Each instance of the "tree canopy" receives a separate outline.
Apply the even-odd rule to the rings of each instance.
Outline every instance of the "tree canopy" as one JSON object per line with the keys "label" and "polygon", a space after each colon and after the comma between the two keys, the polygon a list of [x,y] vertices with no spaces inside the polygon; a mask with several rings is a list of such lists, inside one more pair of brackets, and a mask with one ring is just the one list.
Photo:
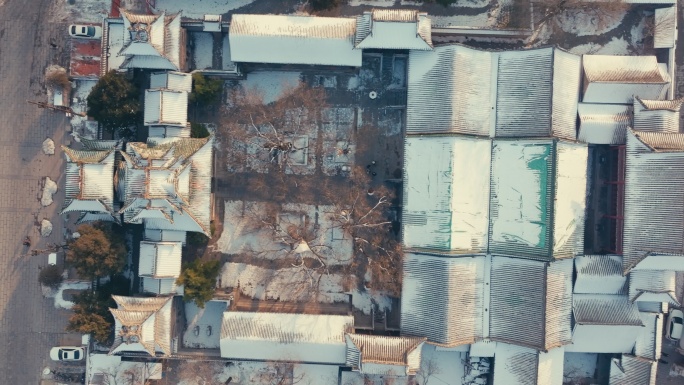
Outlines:
{"label": "tree canopy", "polygon": [[115,274],[122,271],[126,261],[126,249],[122,237],[112,231],[111,227],[102,223],[96,223],[93,225],[80,225],[77,230],[81,236],[69,244],[69,248],[66,255],[66,262],[75,268],[78,274],[83,278],[92,279]]}
{"label": "tree canopy", "polygon": [[190,102],[203,104],[204,105],[209,105],[217,103],[220,99],[223,88],[223,81],[218,79],[213,79],[205,77],[202,73],[197,72],[192,75],[193,84],[192,87],[192,92],[190,95]]}
{"label": "tree canopy", "polygon": [[102,344],[108,344],[111,336],[114,320],[109,308],[114,308],[116,304],[111,296],[114,295],[128,295],[130,290],[130,281],[121,275],[111,277],[110,282],[100,285],[97,291],[85,291],[75,297],[73,309],[74,314],[70,317],[67,327],[67,331],[83,333],[91,333],[96,340]]}
{"label": "tree canopy", "polygon": [[42,268],[39,274],[39,282],[43,285],[49,287],[53,289],[57,289],[61,284],[63,280],[62,274],[63,270],[62,268],[55,265],[49,265],[43,268]]}
{"label": "tree canopy", "polygon": [[203,308],[206,302],[210,300],[213,296],[216,283],[216,279],[220,270],[220,265],[219,261],[211,261],[203,262],[200,260],[196,260],[191,263],[186,265],[181,273],[181,275],[177,280],[177,284],[184,285],[184,300],[187,302],[193,301],[198,307]]}
{"label": "tree canopy", "polygon": [[120,129],[128,128],[137,124],[142,118],[142,112],[139,91],[135,85],[123,75],[111,70],[105,75],[101,77],[87,98],[87,103],[88,109],[87,114],[95,119],[107,130],[113,133]]}

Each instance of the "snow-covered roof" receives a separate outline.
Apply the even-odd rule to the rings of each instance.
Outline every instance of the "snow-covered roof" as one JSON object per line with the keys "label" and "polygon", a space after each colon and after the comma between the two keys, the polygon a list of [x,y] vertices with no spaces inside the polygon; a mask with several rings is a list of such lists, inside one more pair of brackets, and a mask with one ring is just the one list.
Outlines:
{"label": "snow-covered roof", "polygon": [[174,91],[166,89],[149,89],[145,91],[144,125],[158,125],[179,126],[183,128],[187,127],[188,96],[188,92],[180,91]]}
{"label": "snow-covered roof", "polygon": [[108,354],[115,354],[125,352],[146,352],[155,357],[157,352],[166,355],[171,354],[172,329],[174,324],[173,297],[156,297],[152,298],[112,296],[117,304],[117,309],[110,309],[115,321],[115,338]]}
{"label": "snow-covered roof", "polygon": [[178,289],[176,283],[177,278],[160,278],[140,277],[141,287],[142,292],[152,293],[162,295],[174,294],[178,292]]}
{"label": "snow-covered roof", "polygon": [[426,13],[421,13],[416,10],[396,10],[376,9],[365,13],[357,18],[356,28],[355,45],[357,49],[379,49],[432,50],[431,23]]}
{"label": "snow-covered roof", "polygon": [[175,91],[179,91],[192,92],[192,78],[191,74],[171,71],[165,71],[163,72],[155,72],[150,75],[150,89],[167,89]]}
{"label": "snow-covered roof", "polygon": [[139,275],[154,278],[176,278],[180,276],[181,266],[181,260],[182,244],[179,242],[156,242],[142,241],[140,244]]}
{"label": "snow-covered roof", "polygon": [[656,385],[657,362],[643,358],[625,354],[622,354],[620,358],[615,358],[611,360],[609,385]]}
{"label": "snow-covered roof", "polygon": [[632,104],[633,97],[637,96],[647,99],[661,99],[670,81],[669,76],[660,67],[655,56],[628,56],[606,55],[583,55],[582,59],[585,79],[583,102],[594,103],[621,104]]}
{"label": "snow-covered roof", "polygon": [[680,109],[684,98],[672,100],[644,100],[635,96],[633,105],[634,113],[634,122],[633,129],[640,131],[655,131],[673,133],[678,133],[680,124],[679,120],[680,114]]}
{"label": "snow-covered roof", "polygon": [[624,144],[626,139],[626,131],[631,124],[632,120],[632,112],[629,106],[624,105],[585,103],[579,103],[578,110],[580,121],[580,126],[578,140],[592,144]]}
{"label": "snow-covered roof", "polygon": [[149,138],[147,143],[128,143],[126,151],[121,153],[124,159],[118,170],[118,180],[120,199],[125,203],[120,211],[124,216],[124,221],[128,223],[144,223],[146,228],[150,229],[201,232],[209,236],[210,230],[211,188],[213,136],[204,139],[184,138],[171,138],[167,139]]}
{"label": "snow-covered roof", "polygon": [[[113,145],[106,150],[92,150],[100,145],[95,142],[84,142],[85,150],[74,150],[65,146],[61,146],[67,160],[66,167],[65,198],[61,214],[75,211],[88,212],[104,217],[108,220],[118,222],[118,217],[115,213],[114,202],[114,168],[116,151]],[[96,147],[87,147],[91,145]]]}
{"label": "snow-covered roof", "polygon": [[493,254],[520,256],[535,258],[554,258],[580,255],[583,251],[587,150],[586,146],[548,140],[494,140],[492,150],[492,163],[489,238],[489,251]]}
{"label": "snow-covered roof", "polygon": [[159,15],[141,15],[120,9],[123,21],[123,43],[116,55],[126,57],[119,68],[143,68],[156,69],[179,70],[182,66],[184,48],[181,36],[183,33],[181,29],[181,14],[169,15],[163,13]]}
{"label": "snow-covered roof", "polygon": [[527,348],[507,344],[499,343],[496,348],[494,369],[493,376],[493,385],[510,385],[514,384],[537,385],[563,385],[564,350],[562,347],[550,350],[549,352],[542,352]]}
{"label": "snow-covered roof", "polygon": [[489,177],[491,149],[491,140],[459,136],[442,136],[416,137],[408,136],[405,143],[404,197],[403,214],[403,240],[407,248],[439,250],[443,252],[464,253],[486,252],[487,248],[489,203]]}
{"label": "snow-covered roof", "polygon": [[640,312],[641,319],[644,326],[638,336],[634,349],[634,355],[651,360],[657,360],[661,358],[663,329],[663,323],[664,315],[662,314],[646,312]]}
{"label": "snow-covered roof", "polygon": [[[347,346],[346,357],[346,364],[355,370],[359,370],[363,373],[376,374],[383,374],[388,372],[387,367],[398,367],[402,369],[398,372],[395,370],[396,375],[411,375],[416,373],[420,367],[421,361],[421,353],[423,344],[426,339],[418,337],[396,337],[358,334],[347,334],[345,338]],[[380,373],[375,369],[381,369]]]}
{"label": "snow-covered roof", "polygon": [[353,331],[353,316],[270,313],[262,312],[254,313],[229,311],[224,313],[220,343],[221,357],[231,359],[281,361],[315,363],[342,364],[346,363],[346,351],[345,334]]}
{"label": "snow-covered roof", "polygon": [[488,307],[485,301],[484,287],[485,265],[485,256],[450,258],[407,253],[404,257],[403,280],[401,300],[401,334],[407,335],[427,337],[430,342],[450,346],[469,344],[483,337],[483,319],[488,318],[484,309]]}
{"label": "snow-covered roof", "polygon": [[489,338],[495,341],[514,344],[542,350],[546,350],[567,344],[571,339],[572,282],[573,264],[570,258],[549,263],[517,258],[492,257],[490,280],[490,298],[489,308],[493,310],[489,312]]}
{"label": "snow-covered roof", "polygon": [[675,271],[671,270],[632,270],[629,275],[629,295],[630,301],[661,302],[666,302],[675,306],[680,305],[677,299],[676,292]]}
{"label": "snow-covered roof", "polygon": [[[576,139],[575,124],[580,85],[581,63],[580,57],[558,49],[550,48],[505,52],[486,52],[458,45],[440,46],[429,52],[411,51],[409,58],[407,117],[407,133],[450,132],[486,136],[511,137],[524,137],[555,136],[572,140]],[[528,92],[533,87],[536,92]]]}
{"label": "snow-covered roof", "polygon": [[[625,196],[624,211],[624,250],[623,271],[627,272],[634,268],[657,270],[684,270],[684,239],[682,235],[684,231],[684,134],[675,134],[652,132],[637,132],[629,130],[627,135]],[[643,267],[638,265],[643,261]]]}
{"label": "snow-covered roof", "polygon": [[176,242],[180,242],[185,245],[187,233],[185,231],[163,230],[145,228],[144,233],[144,240],[148,241],[157,242],[161,241]]}
{"label": "snow-covered roof", "polygon": [[575,294],[626,294],[627,290],[627,277],[623,276],[622,263],[622,257],[615,255],[589,255],[585,256],[579,256],[574,259],[576,274],[576,278],[573,290]]}
{"label": "snow-covered roof", "polygon": [[235,62],[324,65],[361,67],[362,51],[354,49],[354,38],[356,31],[356,20],[351,18],[341,18],[283,15],[261,15],[233,14],[229,32],[231,60]]}
{"label": "snow-covered roof", "polygon": [[677,34],[676,23],[677,12],[675,6],[663,8],[655,8],[653,39],[654,39],[654,48],[674,48]]}

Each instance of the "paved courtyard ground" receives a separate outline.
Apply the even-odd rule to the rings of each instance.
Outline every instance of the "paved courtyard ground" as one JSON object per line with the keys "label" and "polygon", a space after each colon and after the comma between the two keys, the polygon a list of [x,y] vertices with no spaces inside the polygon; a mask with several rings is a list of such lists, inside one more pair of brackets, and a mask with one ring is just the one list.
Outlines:
{"label": "paved courtyard ground", "polygon": [[[53,300],[43,298],[38,280],[39,269],[47,264],[47,254],[31,256],[21,242],[28,234],[32,240],[32,248],[41,249],[48,243],[61,243],[63,231],[61,223],[56,214],[63,198],[61,192],[54,196],[55,203],[45,208],[41,207],[39,196],[44,177],[48,176],[62,186],[63,157],[59,151],[51,157],[42,153],[41,144],[48,137],[53,139],[57,147],[64,142],[68,123],[65,117],[28,104],[26,100],[47,101],[43,81],[44,70],[48,64],[65,64],[68,58],[67,24],[49,22],[50,8],[58,2],[46,0],[8,0],[0,2],[0,77],[3,83],[0,99],[0,187],[0,241],[3,251],[0,255],[0,349],[0,370],[3,374],[2,384],[39,384],[41,370],[50,363],[48,355],[50,347],[63,343],[73,343],[75,336],[63,332],[70,312],[54,308]],[[43,219],[49,219],[54,226],[51,237],[41,239],[36,224]]]}

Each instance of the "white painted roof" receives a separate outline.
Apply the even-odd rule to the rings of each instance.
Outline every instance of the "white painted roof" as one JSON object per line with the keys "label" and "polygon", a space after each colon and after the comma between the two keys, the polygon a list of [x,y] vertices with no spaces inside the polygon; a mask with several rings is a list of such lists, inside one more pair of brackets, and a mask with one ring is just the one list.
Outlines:
{"label": "white painted roof", "polygon": [[370,12],[366,12],[361,16],[357,18],[356,49],[389,49],[432,50],[431,29],[431,22],[427,15],[414,10],[385,10],[377,9]]}
{"label": "white painted roof", "polygon": [[231,54],[231,60],[235,62],[243,62],[285,64],[305,64],[360,67],[362,51],[354,49],[353,42],[356,29],[356,19],[305,16],[259,15],[233,14],[229,34]]}
{"label": "white painted roof", "polygon": [[139,275],[154,278],[179,278],[181,270],[181,258],[182,244],[179,242],[157,242],[141,241],[140,246]]}
{"label": "white painted roof", "polygon": [[668,75],[661,70],[655,56],[628,56],[606,55],[584,55],[582,60],[585,75],[584,102],[593,103],[620,104],[632,104],[633,97],[637,96],[647,99],[660,99],[669,82]]}
{"label": "white painted roof", "polygon": [[407,248],[426,249],[434,249],[446,252],[486,252],[487,248],[489,201],[489,179],[491,144],[490,140],[465,137],[407,137],[405,147],[404,195],[403,218],[403,239]]}
{"label": "white painted roof", "polygon": [[339,364],[344,364],[346,360],[346,347],[344,334],[353,330],[353,316],[270,313],[261,312],[255,313],[229,311],[224,313],[220,341],[221,357],[231,359],[261,360]]}
{"label": "white painted roof", "polygon": [[174,91],[163,89],[148,89],[145,93],[145,98],[144,121],[145,125],[171,125],[175,126],[186,127],[187,125],[188,92]]}
{"label": "white painted roof", "polygon": [[161,88],[165,88],[169,90],[191,92],[192,90],[192,78],[191,74],[171,71],[165,72],[155,72],[150,75],[150,89]]}
{"label": "white painted roof", "polygon": [[629,297],[631,301],[666,302],[675,306],[680,306],[679,302],[677,301],[675,271],[671,270],[632,270],[629,275]]}

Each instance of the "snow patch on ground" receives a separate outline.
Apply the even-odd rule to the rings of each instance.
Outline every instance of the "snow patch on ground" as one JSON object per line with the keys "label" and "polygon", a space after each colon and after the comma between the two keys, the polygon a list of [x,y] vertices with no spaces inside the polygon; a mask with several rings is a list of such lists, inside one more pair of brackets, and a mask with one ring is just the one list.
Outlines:
{"label": "snow patch on ground", "polygon": [[205,14],[223,14],[229,11],[243,7],[252,3],[255,0],[195,0],[191,1],[185,0],[156,0],[155,8],[159,11],[165,11],[169,13],[175,13],[181,11],[183,17],[202,19]]}
{"label": "snow patch on ground", "polygon": [[352,304],[354,308],[358,309],[367,315],[371,314],[371,310],[373,307],[373,305],[377,305],[377,311],[391,310],[391,299],[384,295],[376,293],[371,293],[366,291],[362,292],[356,289],[352,293]]}
{"label": "snow patch on ground", "polygon": [[56,292],[54,297],[54,301],[55,308],[71,309],[74,303],[63,298],[64,290],[86,290],[90,288],[90,282],[78,281],[76,282],[68,282],[62,283],[59,288]]}
{"label": "snow patch on ground", "polygon": [[48,220],[44,218],[41,222],[40,230],[41,236],[46,237],[47,237],[52,233],[53,227],[52,223]]}
{"label": "snow patch on ground", "polygon": [[[87,98],[93,88],[97,84],[97,80],[76,80],[76,86],[73,90],[71,107],[75,113],[87,113]],[[88,139],[97,139],[97,122],[88,120],[87,118],[74,114],[71,119],[72,135],[76,138],[82,137]]]}
{"label": "snow patch on ground", "polygon": [[111,0],[77,0],[72,3],[67,0],[57,0],[52,3],[50,11],[48,13],[50,21],[53,22],[92,23],[100,24],[104,18],[109,14],[111,6]]}
{"label": "snow patch on ground", "polygon": [[301,80],[301,74],[298,72],[284,71],[257,71],[248,73],[245,80],[239,82],[245,90],[256,89],[262,94],[264,103],[270,103],[277,100],[282,96],[283,92],[289,88],[296,87]]}
{"label": "snow patch on ground", "polygon": [[44,183],[41,200],[41,205],[45,207],[53,203],[53,196],[58,190],[57,184],[48,177],[45,177]]}
{"label": "snow patch on ground", "polygon": [[603,46],[593,43],[588,43],[574,47],[569,50],[572,53],[580,55],[585,54],[593,54],[616,55],[630,55],[630,44],[623,38],[614,38],[609,42]]}
{"label": "snow patch on ground", "polygon": [[277,300],[289,302],[301,302],[314,301],[325,303],[345,302],[348,298],[343,289],[343,277],[335,274],[323,275],[297,267],[285,268],[274,270],[246,264],[229,262],[223,265],[220,277],[222,287],[239,287],[241,293],[251,298],[262,300]]}
{"label": "snow patch on ground", "polygon": [[191,36],[194,48],[193,53],[193,58],[195,65],[195,69],[199,70],[212,68],[213,62],[213,37],[211,33],[207,32],[192,32]]}
{"label": "snow patch on ground", "polygon": [[596,370],[598,355],[593,353],[575,353],[565,352],[564,359],[563,376],[566,381],[579,380],[589,378],[593,378]]}
{"label": "snow patch on ground", "polygon": [[[221,301],[210,301],[205,303],[205,307],[201,310],[192,302],[185,304],[185,311],[187,323],[187,328],[183,335],[183,346],[190,348],[219,348],[220,337],[223,314],[227,309],[227,302]],[[200,332],[196,336],[196,330]]]}
{"label": "snow patch on ground", "polygon": [[42,150],[44,154],[49,155],[54,155],[55,150],[55,146],[54,141],[50,138],[48,138],[43,141],[42,146]]}
{"label": "snow patch on ground", "polygon": [[462,385],[461,380],[465,373],[465,368],[464,363],[467,354],[465,352],[436,350],[434,345],[424,344],[422,352],[421,368],[425,368],[431,361],[437,368],[436,372],[431,376],[429,382],[431,383],[446,385]]}
{"label": "snow patch on ground", "polygon": [[433,28],[456,27],[479,27],[484,28],[493,26],[493,21],[488,14],[487,12],[472,16],[468,15],[458,15],[446,16],[430,15],[430,20],[431,18]]}
{"label": "snow patch on ground", "polygon": [[625,9],[611,10],[600,14],[588,13],[581,9],[574,9],[568,10],[561,14],[557,19],[558,24],[563,31],[574,34],[577,36],[600,35],[610,31],[618,27],[621,23],[626,14],[626,7]]}
{"label": "snow patch on ground", "polygon": [[301,384],[320,385],[338,385],[338,377],[339,367],[330,365],[299,364],[294,366],[293,371],[293,378],[301,378]]}
{"label": "snow patch on ground", "polygon": [[[286,244],[278,240],[271,228],[259,228],[259,218],[266,216],[267,206],[262,202],[225,201],[224,229],[216,245],[220,252],[231,255],[238,254],[247,254],[259,259],[276,260],[286,257],[297,257],[296,253]],[[283,228],[289,225],[299,225],[299,221],[304,216],[312,227],[317,217],[319,227],[316,238],[309,242],[309,246],[319,255],[325,259],[325,263],[329,266],[350,264],[352,258],[353,246],[351,239],[343,234],[339,229],[335,228],[327,213],[332,211],[332,206],[318,206],[298,204],[284,204],[280,210],[281,224]],[[314,254],[308,250],[298,254],[302,258],[315,258]]]}

